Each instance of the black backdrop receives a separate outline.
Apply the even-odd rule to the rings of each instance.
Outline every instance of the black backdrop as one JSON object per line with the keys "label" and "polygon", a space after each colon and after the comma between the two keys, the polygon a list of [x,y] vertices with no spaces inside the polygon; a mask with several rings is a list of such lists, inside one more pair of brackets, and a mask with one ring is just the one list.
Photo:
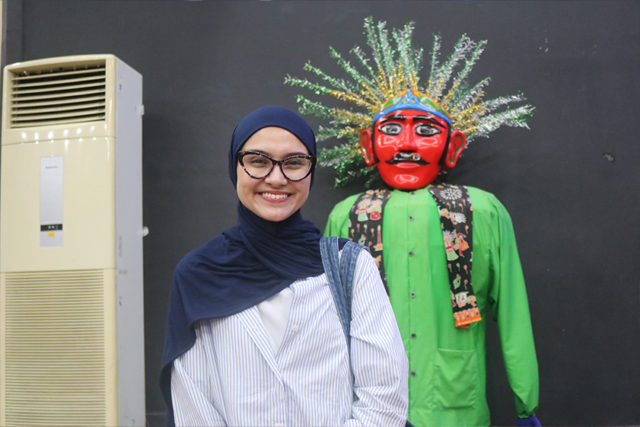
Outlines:
{"label": "black backdrop", "polygon": [[[537,109],[529,130],[499,129],[489,140],[477,140],[466,152],[449,181],[480,187],[497,195],[512,214],[528,288],[541,374],[539,417],[545,425],[640,425],[640,309],[640,260],[639,145],[640,3],[632,1],[347,1],[199,2],[165,1],[7,0],[5,63],[70,54],[114,53],[144,76],[144,221],[151,231],[144,243],[147,407],[149,425],[162,425],[164,410],[157,383],[168,295],[173,267],[183,254],[235,223],[235,194],[227,176],[226,149],[235,123],[248,111],[265,104],[279,104],[294,108],[296,89],[282,85],[285,74],[303,76],[302,65],[308,60],[333,74],[338,70],[328,55],[329,45],[346,54],[354,44],[366,45],[362,33],[363,18],[370,15],[396,28],[410,20],[416,21],[415,42],[430,50],[433,33],[441,33],[445,53],[462,33],[490,42],[472,78],[493,77],[487,96],[492,97],[522,90]],[[489,328],[488,392],[494,425],[506,425],[514,421],[513,400],[506,381],[495,328]],[[332,189],[333,176],[330,170],[320,169],[304,215],[323,228],[331,206],[358,188]]]}

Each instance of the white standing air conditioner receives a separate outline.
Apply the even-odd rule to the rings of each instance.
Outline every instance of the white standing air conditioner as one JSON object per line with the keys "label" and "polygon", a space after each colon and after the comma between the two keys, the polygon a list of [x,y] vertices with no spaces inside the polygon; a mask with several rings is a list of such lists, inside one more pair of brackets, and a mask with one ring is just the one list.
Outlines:
{"label": "white standing air conditioner", "polygon": [[145,426],[142,242],[142,76],[113,55],[79,55],[22,62],[5,67],[3,88],[0,217],[0,426]]}

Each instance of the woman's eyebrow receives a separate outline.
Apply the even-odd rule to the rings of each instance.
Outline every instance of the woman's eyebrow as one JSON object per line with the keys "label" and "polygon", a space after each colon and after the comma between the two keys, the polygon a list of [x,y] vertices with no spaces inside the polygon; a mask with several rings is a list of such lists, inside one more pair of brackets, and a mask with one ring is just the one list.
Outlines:
{"label": "woman's eyebrow", "polygon": [[[244,150],[246,151],[261,154],[274,158],[274,155],[269,152],[259,149],[252,149],[248,150]],[[307,156],[305,155],[310,155],[308,153],[299,151],[295,151],[295,152],[286,153],[282,158],[287,158],[293,156],[302,155]]]}

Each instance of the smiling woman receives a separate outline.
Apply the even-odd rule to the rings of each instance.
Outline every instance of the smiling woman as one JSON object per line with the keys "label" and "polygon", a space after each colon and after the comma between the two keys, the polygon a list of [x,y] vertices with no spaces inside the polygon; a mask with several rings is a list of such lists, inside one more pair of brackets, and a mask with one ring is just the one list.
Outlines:
{"label": "smiling woman", "polygon": [[[310,175],[313,157],[301,157],[309,154],[304,144],[288,130],[278,127],[264,127],[251,136],[243,146],[243,150],[237,166],[237,174],[238,178],[236,187],[239,200],[244,206],[263,219],[274,222],[285,220],[301,208],[308,198],[311,179]],[[292,180],[284,173],[286,171],[296,180]],[[273,158],[285,159],[279,162]],[[274,167],[277,161],[279,167]]]}
{"label": "smiling woman", "polygon": [[[353,418],[357,425],[405,425],[407,411],[407,361],[401,337],[374,260],[367,251],[360,250],[354,270],[350,334],[346,340],[323,266],[319,243],[321,236],[316,226],[302,218],[300,209],[308,198],[315,164],[315,136],[305,121],[289,109],[269,105],[254,111],[241,120],[233,133],[229,155],[229,173],[238,195],[238,224],[186,255],[176,268],[170,303],[161,382],[164,396],[169,408],[169,421],[179,425],[343,425]],[[370,369],[370,362],[375,356],[376,370]]]}

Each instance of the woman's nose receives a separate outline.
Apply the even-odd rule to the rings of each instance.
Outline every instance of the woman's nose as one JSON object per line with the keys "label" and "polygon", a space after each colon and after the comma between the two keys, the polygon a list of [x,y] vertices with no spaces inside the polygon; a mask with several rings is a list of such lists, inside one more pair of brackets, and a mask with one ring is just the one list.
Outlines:
{"label": "woman's nose", "polygon": [[265,182],[276,185],[285,185],[288,181],[284,175],[279,164],[274,164],[272,171],[265,178]]}

